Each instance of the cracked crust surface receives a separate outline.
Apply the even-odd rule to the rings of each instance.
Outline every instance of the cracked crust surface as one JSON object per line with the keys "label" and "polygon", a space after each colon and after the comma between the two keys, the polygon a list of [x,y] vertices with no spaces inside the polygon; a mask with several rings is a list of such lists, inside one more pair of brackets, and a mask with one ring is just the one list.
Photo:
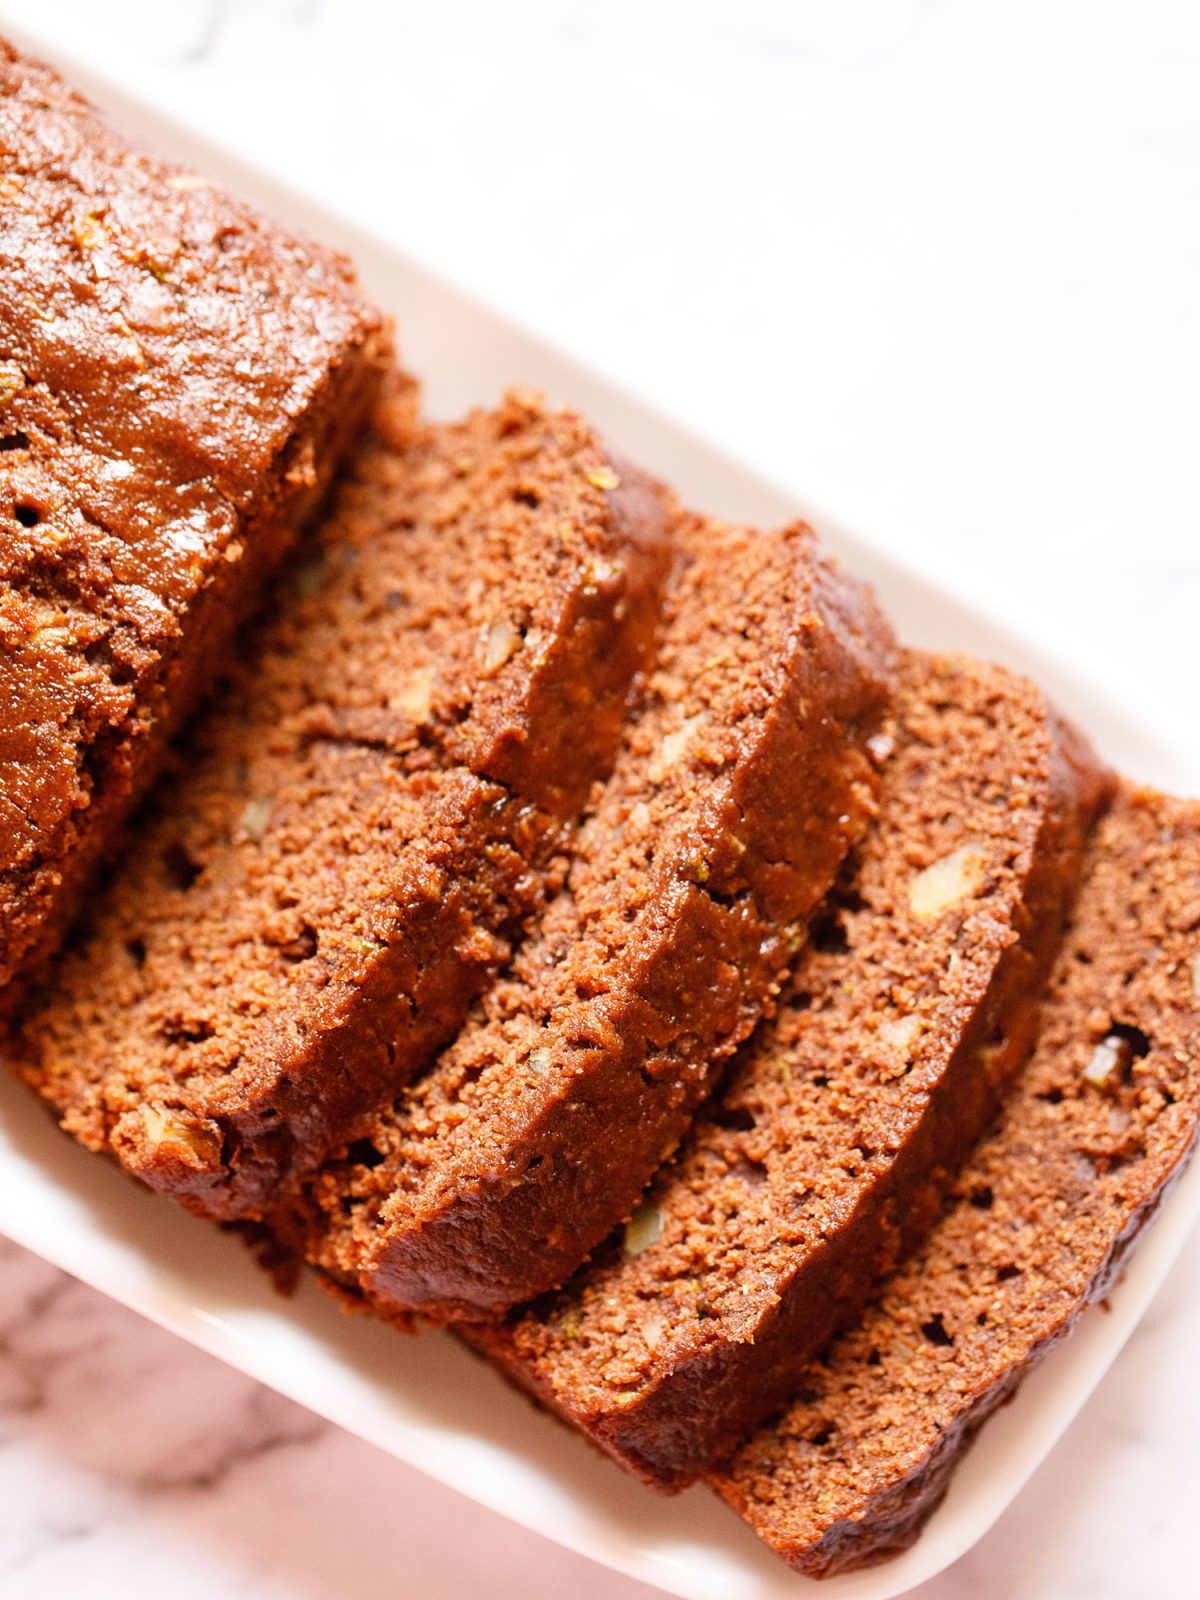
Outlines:
{"label": "cracked crust surface", "polygon": [[287,232],[198,177],[133,149],[53,72],[0,42],[0,256],[0,644],[7,666],[0,678],[0,989],[45,962],[90,872],[156,768],[170,734],[197,698],[242,612],[319,498],[348,437],[368,406],[385,363],[388,341],[380,316],[362,297],[346,258]]}

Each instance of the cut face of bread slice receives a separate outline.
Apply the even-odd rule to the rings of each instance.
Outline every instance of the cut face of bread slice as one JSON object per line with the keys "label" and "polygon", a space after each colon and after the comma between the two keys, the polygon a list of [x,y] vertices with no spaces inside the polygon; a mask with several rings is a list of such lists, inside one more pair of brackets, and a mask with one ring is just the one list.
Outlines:
{"label": "cut face of bread slice", "polygon": [[93,870],[162,761],[172,734],[201,694],[262,584],[318,501],[369,405],[387,361],[389,340],[381,316],[362,295],[346,258],[284,230],[205,180],[135,149],[54,72],[0,40],[5,265],[0,277],[0,909],[0,1007],[9,1010],[54,949]]}
{"label": "cut face of bread slice", "polygon": [[866,750],[893,687],[891,634],[869,597],[818,556],[811,532],[800,525],[770,537],[695,519],[685,524],[656,672],[611,777],[583,824],[566,888],[451,1049],[371,1130],[367,1147],[321,1172],[302,1206],[278,1221],[282,1232],[335,1280],[389,1315],[446,1319],[493,1314],[562,1280],[631,1208],[649,1176],[675,1145],[718,1066],[750,1031],[804,938],[804,925],[872,815],[875,778]]}
{"label": "cut face of bread slice", "polygon": [[397,1089],[459,1026],[473,997],[509,955],[508,937],[562,875],[558,853],[593,781],[612,764],[631,681],[649,658],[669,556],[669,507],[643,479],[613,465],[581,419],[513,394],[499,411],[419,432],[397,449],[378,441],[365,449],[261,648],[248,654],[136,836],[84,939],[24,1017],[14,1048],[18,1066],[86,1145],[113,1150],[129,1171],[205,1215],[255,1217],[275,1191],[356,1133],[356,1120]]}
{"label": "cut face of bread slice", "polygon": [[789,1395],[802,1368],[931,1225],[954,1166],[970,1149],[1032,1043],[1038,1001],[1080,873],[1083,843],[1107,784],[1087,748],[1027,681],[966,659],[909,656],[890,731],[878,821],[819,918],[779,1014],[756,1034],[622,1232],[560,1293],[473,1337],[515,1380],[586,1431],[594,1442],[658,1487],[677,1488],[725,1452]]}
{"label": "cut face of bread slice", "polygon": [[801,1571],[824,1576],[874,1562],[909,1546],[945,1492],[950,1471],[979,1428],[1034,1364],[1113,1283],[1125,1254],[1194,1149],[1200,1114],[1200,808],[1144,793],[1123,797],[1099,826],[1088,851],[1085,882],[1053,977],[1037,1048],[993,1131],[964,1169],[944,1216],[923,1249],[895,1276],[859,1324],[806,1371],[787,1411],[742,1447],[712,1484],[770,1546]]}

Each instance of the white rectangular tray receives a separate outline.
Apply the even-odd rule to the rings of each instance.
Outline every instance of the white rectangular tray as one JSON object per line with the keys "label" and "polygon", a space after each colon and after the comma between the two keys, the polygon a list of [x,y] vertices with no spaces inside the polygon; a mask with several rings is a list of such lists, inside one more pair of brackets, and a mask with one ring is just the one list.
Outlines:
{"label": "white rectangular tray", "polygon": [[[348,1318],[310,1284],[291,1303],[280,1300],[238,1242],[138,1190],[115,1170],[69,1143],[19,1085],[0,1078],[0,1231],[136,1311],[484,1505],[597,1561],[687,1600],[785,1600],[817,1588],[781,1565],[702,1487],[666,1502],[647,1493],[513,1393],[446,1335],[409,1340],[362,1318]],[[494,399],[512,382],[533,384],[589,413],[620,450],[667,478],[696,506],[767,524],[806,514],[850,567],[873,580],[909,643],[965,647],[1032,674],[1082,724],[1121,770],[1179,793],[1200,793],[1200,728],[1156,727],[1153,702],[1085,660],[1059,625],[1048,643],[1045,626],[1006,604],[1002,615],[939,555],[936,568],[912,530],[888,528],[890,549],[818,509],[798,489],[766,481],[380,242],[173,123],[167,107],[133,97],[54,41],[23,38],[28,48],[55,59],[130,131],[355,256],[374,294],[398,317],[406,363],[424,379],[429,409],[447,415]],[[887,1600],[943,1570],[986,1532],[1052,1447],[1114,1359],[1172,1264],[1200,1210],[1199,1163],[1178,1186],[1153,1224],[1105,1314],[1092,1312],[986,1429],[916,1548],[888,1565],[820,1585],[826,1600]]]}

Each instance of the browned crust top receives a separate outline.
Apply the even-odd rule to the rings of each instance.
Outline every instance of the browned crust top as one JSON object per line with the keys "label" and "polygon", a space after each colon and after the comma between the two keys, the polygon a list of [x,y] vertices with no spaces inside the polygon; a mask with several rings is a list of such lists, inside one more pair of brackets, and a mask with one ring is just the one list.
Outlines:
{"label": "browned crust top", "polygon": [[220,650],[220,621],[254,585],[324,481],[343,419],[319,414],[330,392],[352,422],[370,398],[355,369],[380,367],[386,340],[380,316],[363,297],[345,258],[279,227],[201,177],[135,150],[52,71],[0,41],[0,645],[7,664],[0,686],[0,986],[37,938],[37,921],[57,914],[55,872],[76,889],[68,857],[87,848],[82,817],[94,805],[102,827],[109,798],[130,798],[152,768],[131,746],[157,743],[203,675],[198,661],[172,671],[197,627]]}

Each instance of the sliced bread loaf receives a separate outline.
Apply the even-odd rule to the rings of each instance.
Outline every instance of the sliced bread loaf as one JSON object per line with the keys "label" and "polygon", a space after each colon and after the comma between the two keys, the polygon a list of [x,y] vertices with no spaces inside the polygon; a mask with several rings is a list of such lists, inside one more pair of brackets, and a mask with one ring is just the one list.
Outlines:
{"label": "sliced bread loaf", "polygon": [[1031,1368],[1113,1284],[1130,1247],[1193,1151],[1200,1122],[1200,807],[1146,794],[1129,794],[1102,820],[1087,854],[1085,880],[1050,988],[1038,1045],[997,1126],[963,1170],[945,1214],[924,1248],[897,1274],[859,1324],[807,1369],[783,1417],[758,1432],[711,1482],[781,1557],[803,1571],[822,1577],[877,1561],[910,1545],[942,1497],[952,1468],[981,1426]]}
{"label": "sliced bread loaf", "polygon": [[878,821],[817,923],[779,1014],[752,1039],[622,1233],[559,1293],[471,1337],[511,1375],[636,1473],[661,1487],[677,1488],[726,1451],[787,1397],[805,1363],[854,1313],[933,1221],[954,1166],[972,1146],[1032,1043],[1037,1004],[1079,876],[1084,839],[1107,784],[1088,748],[1026,680],[962,658],[908,657],[891,730]]}
{"label": "sliced bread loaf", "polygon": [[755,1024],[804,938],[803,926],[871,817],[876,781],[864,746],[877,730],[892,687],[892,637],[870,597],[819,556],[810,530],[798,525],[772,536],[693,519],[679,529],[680,552],[658,664],[612,776],[584,822],[566,888],[452,1047],[374,1126],[346,1161],[323,1169],[301,1205],[279,1220],[280,1230],[331,1278],[389,1315],[444,1319],[492,1315],[561,1281],[632,1207],[650,1175],[677,1142],[717,1068]]}
{"label": "sliced bread loaf", "polygon": [[668,560],[668,506],[637,474],[616,471],[592,431],[574,414],[548,412],[533,396],[511,395],[500,410],[365,449],[261,648],[249,653],[137,833],[85,936],[23,1018],[13,1049],[19,1068],[84,1144],[112,1150],[130,1171],[206,1215],[257,1216],[276,1190],[354,1134],[357,1118],[395,1091],[458,1027],[474,994],[509,954],[506,937],[558,879],[562,831],[615,754],[631,679],[649,657]]}

